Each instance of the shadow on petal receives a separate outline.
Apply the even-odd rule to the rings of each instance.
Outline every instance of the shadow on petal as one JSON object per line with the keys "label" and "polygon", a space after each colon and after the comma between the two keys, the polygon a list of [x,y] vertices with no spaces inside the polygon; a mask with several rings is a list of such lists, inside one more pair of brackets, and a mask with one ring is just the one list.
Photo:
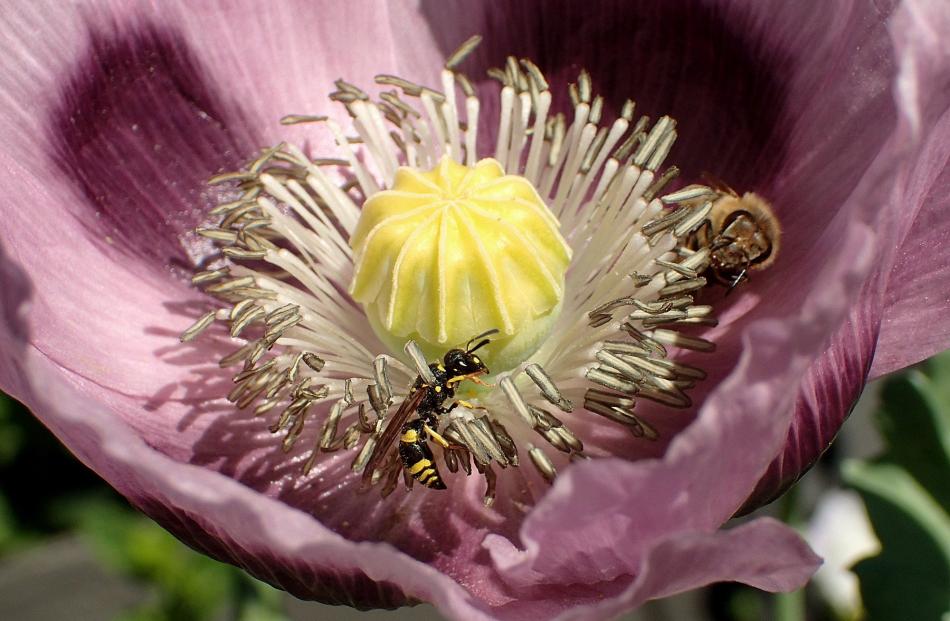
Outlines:
{"label": "shadow on petal", "polygon": [[[616,115],[627,98],[635,100],[639,112],[655,118],[665,114],[677,119],[681,136],[668,159],[683,169],[686,179],[694,179],[707,170],[738,188],[762,184],[784,164],[787,128],[782,124],[788,84],[781,79],[789,62],[778,50],[765,48],[753,29],[745,28],[715,8],[691,2],[615,1],[590,3],[534,0],[475,10],[464,20],[457,18],[458,6],[435,1],[423,2],[423,10],[432,25],[432,33],[446,55],[471,34],[482,34],[485,40],[462,68],[474,79],[481,82],[488,67],[503,67],[507,55],[529,58],[539,66],[555,87],[555,110],[566,111],[572,109],[563,85],[576,81],[579,70],[586,69],[591,73],[595,93],[603,95],[608,116]],[[488,107],[497,105],[492,97]]]}
{"label": "shadow on petal", "polygon": [[21,375],[22,370],[17,361],[29,342],[29,327],[26,316],[29,311],[29,304],[33,294],[33,286],[24,270],[8,256],[0,239],[0,362],[0,383],[7,391],[16,396],[26,389],[26,379]]}

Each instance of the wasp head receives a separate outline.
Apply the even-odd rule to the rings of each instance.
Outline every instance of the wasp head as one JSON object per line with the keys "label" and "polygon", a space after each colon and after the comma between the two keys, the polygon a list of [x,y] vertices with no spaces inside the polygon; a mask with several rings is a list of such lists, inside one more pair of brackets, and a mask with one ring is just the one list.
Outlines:
{"label": "wasp head", "polygon": [[444,365],[450,377],[481,375],[489,373],[488,368],[477,355],[472,352],[461,349],[452,349],[447,352],[444,357]]}

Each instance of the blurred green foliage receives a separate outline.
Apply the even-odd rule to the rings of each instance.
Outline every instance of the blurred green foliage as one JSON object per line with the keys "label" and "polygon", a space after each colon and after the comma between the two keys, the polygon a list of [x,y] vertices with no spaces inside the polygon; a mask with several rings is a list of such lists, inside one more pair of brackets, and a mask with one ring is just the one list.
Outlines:
{"label": "blurred green foliage", "polygon": [[860,493],[866,505],[874,529],[882,545],[881,554],[857,563],[854,569],[860,580],[862,597],[869,620],[931,621],[950,617],[950,354],[945,353],[912,370],[887,380],[882,390],[882,403],[875,420],[888,449],[882,455],[870,462],[847,461],[843,467],[844,480]]}
{"label": "blurred green foliage", "polygon": [[135,608],[126,611],[114,621],[206,621],[222,619],[237,621],[285,621],[282,593],[237,569],[213,560],[186,547],[159,526],[132,508],[103,482],[74,459],[22,406],[0,393],[0,557],[44,542],[48,537],[63,533],[74,533],[85,540],[108,570],[146,587],[150,596]]}

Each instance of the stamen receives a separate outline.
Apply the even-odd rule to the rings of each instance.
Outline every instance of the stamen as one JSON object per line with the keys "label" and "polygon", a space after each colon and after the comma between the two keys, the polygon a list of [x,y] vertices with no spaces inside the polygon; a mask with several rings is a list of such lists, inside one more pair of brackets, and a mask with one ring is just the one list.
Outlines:
{"label": "stamen", "polygon": [[[378,99],[341,78],[330,98],[343,106],[353,129],[345,129],[326,115],[289,114],[280,120],[285,125],[313,123],[333,137],[337,152],[311,157],[295,145],[282,143],[260,151],[242,170],[221,172],[210,183],[231,183],[238,193],[208,212],[213,220],[196,231],[219,246],[224,265],[196,273],[191,281],[220,303],[181,334],[182,341],[192,340],[218,320],[239,343],[218,363],[224,368],[241,364],[227,399],[256,416],[270,415],[270,431],[283,434],[282,449],[289,452],[304,435],[313,448],[302,469],[308,474],[323,453],[354,450],[350,467],[388,496],[400,486],[422,494],[395,447],[378,445],[420,413],[400,411],[411,390],[452,389],[466,410],[426,411],[430,448],[441,435],[451,444],[437,452],[448,474],[486,477],[485,505],[492,506],[503,470],[519,466],[519,443],[533,431],[557,451],[524,444],[534,468],[547,483],[572,461],[605,452],[596,437],[580,438],[569,428],[589,414],[629,429],[634,436],[651,440],[659,435],[635,410],[647,400],[672,409],[692,406],[686,391],[707,374],[676,359],[680,350],[714,352],[712,341],[678,332],[677,327],[716,325],[712,307],[695,303],[694,296],[707,285],[712,249],[697,241],[722,193],[704,186],[690,186],[662,195],[680,172],[674,165],[660,170],[676,138],[677,123],[669,117],[635,117],[635,102],[625,101],[618,118],[604,122],[605,104],[585,70],[570,87],[572,117],[553,112],[551,86],[533,61],[512,57],[488,75],[501,83],[494,143],[494,162],[479,159],[479,116],[483,106],[471,80],[459,70],[480,43],[475,35],[449,56],[439,77],[441,91],[392,75],[377,75]],[[481,331],[499,329],[477,353],[498,376],[476,383],[480,374],[458,373],[438,384],[448,364],[445,353]],[[440,191],[445,200],[411,228],[398,253],[382,253],[380,221],[400,226]],[[446,295],[456,282],[488,284],[463,301]],[[438,242],[450,223],[463,233],[464,253],[452,255],[461,243]],[[525,338],[523,308],[548,322]],[[533,272],[524,282],[506,283],[511,265]],[[509,216],[520,208],[516,226],[491,211],[500,200]],[[410,253],[427,244],[434,248],[432,265]],[[513,249],[504,267],[494,266],[498,246]],[[466,268],[484,269],[473,276],[441,267],[453,261]],[[413,266],[404,281],[387,279],[407,261]],[[389,351],[379,351],[371,331],[379,332]],[[534,349],[506,349],[520,337]],[[417,304],[427,292],[437,292],[436,302]],[[491,167],[497,177],[479,179]]]}
{"label": "stamen", "polygon": [[488,465],[492,458],[489,447],[485,446],[475,434],[470,426],[459,418],[451,423],[447,430],[446,437],[467,449],[478,464]]}
{"label": "stamen", "polygon": [[556,386],[553,381],[539,364],[533,363],[528,365],[525,369],[526,374],[537,384],[541,391],[542,396],[551,403],[565,412],[569,412],[573,411],[573,404],[563,396]]}
{"label": "stamen", "polygon": [[486,490],[483,499],[483,504],[489,509],[494,503],[496,495],[496,486],[497,476],[490,466],[487,466],[480,470],[486,480]]}
{"label": "stamen", "polygon": [[192,340],[211,325],[215,319],[217,311],[212,310],[201,317],[191,326],[183,332],[180,338],[181,342],[186,342]]}
{"label": "stamen", "polygon": [[504,467],[508,464],[507,457],[502,448],[490,425],[489,426],[484,418],[478,418],[468,422],[459,424],[468,428],[477,442],[485,448],[490,457]]}
{"label": "stamen", "polygon": [[554,427],[559,427],[563,425],[560,419],[543,408],[531,405],[529,405],[528,409],[534,416],[534,428],[543,430],[545,431]]}
{"label": "stamen", "polygon": [[391,403],[392,397],[392,386],[389,378],[387,357],[383,355],[378,355],[374,361],[374,376],[379,392],[380,401],[384,402],[387,406]]}
{"label": "stamen", "polygon": [[423,353],[419,347],[415,342],[410,340],[405,344],[405,351],[412,361],[419,374],[427,383],[431,385],[436,383],[435,377],[430,369]]}
{"label": "stamen", "polygon": [[663,344],[703,352],[711,352],[715,350],[715,344],[705,339],[695,337],[691,337],[674,331],[662,329],[657,329],[652,332],[652,338]]}
{"label": "stamen", "polygon": [[530,458],[536,469],[546,481],[552,484],[557,475],[557,471],[550,459],[542,450],[529,444],[527,446]]}
{"label": "stamen", "polygon": [[389,405],[388,401],[383,398],[379,385],[374,383],[367,386],[367,393],[372,408],[380,419],[385,418]]}
{"label": "stamen", "polygon": [[531,427],[534,423],[534,419],[529,411],[528,406],[524,398],[517,389],[509,376],[500,379],[498,383],[504,393],[517,413],[522,419],[526,423]]}
{"label": "stamen", "polygon": [[362,472],[366,467],[375,448],[377,440],[377,436],[373,435],[368,438],[363,447],[351,464],[351,470],[358,473]]}
{"label": "stamen", "polygon": [[585,408],[610,420],[629,427],[635,436],[653,440],[657,439],[658,435],[653,427],[647,424],[635,415],[631,409],[632,405],[628,406],[612,405],[606,404],[598,400],[589,399],[585,401]]}
{"label": "stamen", "polygon": [[491,427],[494,438],[504,453],[505,458],[510,465],[518,467],[519,463],[518,453],[516,444],[502,423],[486,417],[487,422]]}
{"label": "stamen", "polygon": [[199,285],[214,282],[228,275],[229,271],[227,268],[197,272],[191,279],[192,284]]}

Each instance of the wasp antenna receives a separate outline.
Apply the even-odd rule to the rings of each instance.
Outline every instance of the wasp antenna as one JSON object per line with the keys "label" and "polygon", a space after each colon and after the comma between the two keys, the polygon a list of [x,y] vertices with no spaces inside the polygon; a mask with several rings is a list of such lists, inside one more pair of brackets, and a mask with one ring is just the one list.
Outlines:
{"label": "wasp antenna", "polygon": [[[483,337],[491,336],[500,332],[500,329],[494,328],[473,337],[466,343],[466,351],[470,353],[485,345],[491,340]],[[474,347],[471,347],[471,343],[479,339],[484,339],[484,340]]]}
{"label": "wasp antenna", "polygon": [[475,346],[467,349],[467,353],[471,353],[475,351],[489,343],[490,343],[490,339],[486,338],[480,342]]}

